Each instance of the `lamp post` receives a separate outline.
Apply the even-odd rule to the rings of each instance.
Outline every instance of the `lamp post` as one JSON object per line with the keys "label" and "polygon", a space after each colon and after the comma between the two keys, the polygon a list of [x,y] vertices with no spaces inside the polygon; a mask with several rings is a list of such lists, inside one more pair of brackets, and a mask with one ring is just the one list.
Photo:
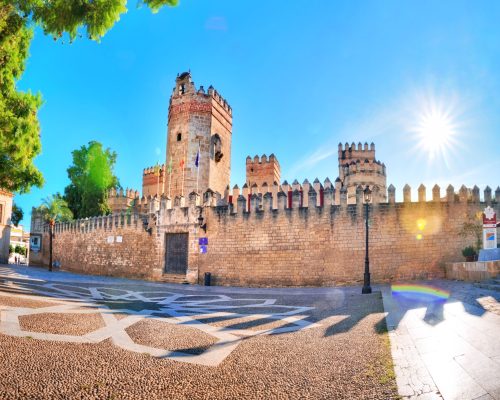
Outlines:
{"label": "lamp post", "polygon": [[369,259],[369,222],[368,224],[369,218],[369,204],[371,201],[371,197],[372,193],[368,185],[363,192],[364,199],[365,205],[365,217],[366,215],[365,224],[366,237],[365,242],[365,263],[364,280],[364,284],[362,290],[362,294],[368,294],[372,293],[370,282]]}
{"label": "lamp post", "polygon": [[54,232],[55,220],[50,218],[49,223],[49,267],[48,271],[52,273],[53,255],[53,242]]}

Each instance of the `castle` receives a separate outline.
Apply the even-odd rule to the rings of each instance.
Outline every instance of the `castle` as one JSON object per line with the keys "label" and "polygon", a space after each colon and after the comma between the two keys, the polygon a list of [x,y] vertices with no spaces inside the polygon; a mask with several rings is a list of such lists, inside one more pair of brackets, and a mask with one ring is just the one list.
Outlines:
{"label": "castle", "polygon": [[[316,286],[362,282],[365,251],[365,223],[363,191],[368,185],[372,192],[370,208],[370,263],[373,282],[444,277],[444,264],[461,260],[461,250],[476,239],[462,234],[464,223],[471,223],[487,204],[500,213],[500,186],[494,192],[487,186],[481,199],[479,187],[469,189],[462,185],[457,194],[452,186],[447,186],[444,198],[438,185],[433,186],[429,200],[425,185],[418,186],[418,201],[412,201],[410,185],[404,185],[402,202],[396,202],[395,187],[386,183],[386,165],[375,158],[375,144],[338,144],[338,176],[333,183],[327,178],[323,181],[281,182],[280,164],[274,154],[246,158],[246,180],[242,187],[230,187],[232,124],[232,109],[214,88],[196,88],[188,72],[177,77],[169,106],[167,138],[167,155],[164,165],[143,169],[142,197],[136,189],[112,190],[108,197],[112,214],[55,225],[54,256],[64,269],[79,272],[135,277],[172,282],[202,282],[204,273],[211,272],[213,283],[224,285],[277,286],[301,285]],[[48,257],[48,231],[44,229],[42,243],[42,255],[45,263]]]}
{"label": "castle", "polygon": [[[142,186],[142,196],[175,198],[185,199],[192,193],[204,193],[208,190],[221,194],[228,202],[230,184],[232,127],[232,109],[224,98],[211,86],[205,91],[204,86],[196,87],[188,71],[177,76],[169,104],[168,118],[166,163],[153,167],[143,169]],[[338,145],[338,177],[334,183],[337,195],[336,204],[340,204],[340,193],[345,189],[348,205],[356,202],[356,190],[360,185],[364,188],[368,185],[381,202],[386,200],[386,165],[375,159],[375,144],[353,144]],[[242,190],[249,193],[265,193],[267,189],[274,184],[280,184],[280,165],[276,156],[272,153],[269,157],[265,155],[246,158],[246,181]],[[124,199],[120,202],[116,197],[116,192],[110,192],[110,207],[113,212],[123,211],[130,206],[132,200],[137,197],[137,191],[126,190]],[[298,181],[290,186],[285,180],[284,185],[293,189],[298,187]],[[194,164],[198,155],[198,167]],[[237,185],[233,189],[239,190]]]}

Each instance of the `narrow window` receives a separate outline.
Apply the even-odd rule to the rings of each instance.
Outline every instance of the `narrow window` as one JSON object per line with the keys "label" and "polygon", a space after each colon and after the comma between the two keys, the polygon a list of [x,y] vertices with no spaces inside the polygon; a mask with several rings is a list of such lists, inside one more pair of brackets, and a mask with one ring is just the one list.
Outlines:
{"label": "narrow window", "polygon": [[178,142],[181,141],[182,137],[181,133],[178,133],[177,136],[177,140]]}
{"label": "narrow window", "polygon": [[219,162],[223,156],[222,149],[222,144],[220,136],[218,134],[214,134],[211,138],[211,142],[210,153],[211,158],[215,160],[215,162]]}

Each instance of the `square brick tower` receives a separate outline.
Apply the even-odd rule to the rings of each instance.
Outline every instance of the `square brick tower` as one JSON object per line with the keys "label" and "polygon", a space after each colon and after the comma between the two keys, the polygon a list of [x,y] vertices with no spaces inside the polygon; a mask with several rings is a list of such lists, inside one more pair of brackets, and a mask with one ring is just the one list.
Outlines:
{"label": "square brick tower", "polygon": [[347,200],[348,204],[352,204],[356,203],[356,188],[360,185],[364,188],[368,185],[373,192],[375,185],[378,189],[379,202],[386,202],[386,168],[384,163],[382,163],[375,158],[375,146],[373,142],[368,147],[368,143],[364,143],[364,147],[360,142],[357,146],[354,142],[350,145],[346,142],[344,148],[340,142],[338,148],[339,178],[343,187],[347,189]]}
{"label": "square brick tower", "polygon": [[257,155],[252,159],[249,155],[246,159],[246,182],[249,188],[255,184],[260,189],[265,182],[268,186],[272,186],[274,182],[280,183],[280,166],[277,159],[273,153],[268,157],[264,154],[261,158]]}
{"label": "square brick tower", "polygon": [[[190,193],[198,191],[201,196],[208,188],[214,191],[223,194],[230,182],[231,144],[232,138],[232,110],[224,98],[211,86],[205,91],[202,85],[198,90],[192,81],[190,72],[185,72],[177,76],[175,85],[170,101],[168,118],[166,164],[160,168],[160,192],[173,199],[178,196],[188,197]],[[152,182],[146,185],[150,192],[154,185],[158,186],[158,174],[151,180],[151,172],[148,168],[143,175],[143,183]],[[197,169],[196,160],[199,148],[200,154]]]}

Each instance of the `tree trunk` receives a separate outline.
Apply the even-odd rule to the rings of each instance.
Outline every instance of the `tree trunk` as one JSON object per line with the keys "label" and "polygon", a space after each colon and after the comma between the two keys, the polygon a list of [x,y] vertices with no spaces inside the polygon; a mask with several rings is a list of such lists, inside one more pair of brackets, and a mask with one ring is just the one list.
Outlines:
{"label": "tree trunk", "polygon": [[48,270],[51,272],[52,271],[53,257],[53,228],[52,224],[49,224],[49,266]]}

